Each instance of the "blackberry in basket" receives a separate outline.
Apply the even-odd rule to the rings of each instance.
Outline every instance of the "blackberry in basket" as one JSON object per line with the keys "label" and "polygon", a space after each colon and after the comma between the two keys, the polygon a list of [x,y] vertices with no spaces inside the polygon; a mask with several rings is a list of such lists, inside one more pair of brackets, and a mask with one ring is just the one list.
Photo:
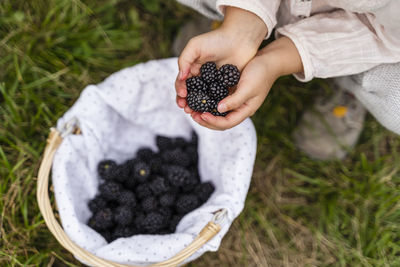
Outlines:
{"label": "blackberry in basket", "polygon": [[[191,141],[186,141],[183,137],[172,138],[161,136],[156,136],[156,143],[160,151],[156,152],[146,147],[141,147],[136,153],[136,157],[120,165],[111,160],[104,160],[99,163],[98,170],[101,177],[108,177],[99,187],[99,194],[93,199],[88,202],[88,206],[94,215],[88,220],[88,225],[101,234],[109,242],[119,238],[140,234],[166,234],[174,232],[178,223],[184,215],[198,207],[207,200],[214,190],[213,186],[210,182],[201,184],[197,167],[198,156],[197,147],[198,140],[197,136],[193,131]],[[121,174],[125,174],[123,180]]]}
{"label": "blackberry in basket", "polygon": [[113,180],[117,173],[118,166],[116,162],[112,160],[102,160],[98,165],[98,173],[100,176],[102,178],[106,180]]}
{"label": "blackberry in basket", "polygon": [[133,219],[133,213],[131,207],[127,206],[120,206],[116,208],[114,212],[114,221],[119,225],[127,226],[127,225],[131,224],[131,223]]}
{"label": "blackberry in basket", "polygon": [[170,191],[170,184],[164,177],[158,176],[151,181],[149,185],[151,190],[154,195],[159,195],[168,191],[169,189]]}
{"label": "blackberry in basket", "polygon": [[99,186],[99,190],[101,194],[101,196],[105,198],[107,200],[117,200],[119,196],[122,192],[123,190],[122,186],[118,183],[114,182],[107,182],[105,183],[104,183]]}
{"label": "blackberry in basket", "polygon": [[196,195],[192,194],[186,194],[179,197],[176,202],[176,207],[175,205],[176,211],[180,214],[185,214],[195,209],[199,206],[200,203],[199,200]]}
{"label": "blackberry in basket", "polygon": [[136,200],[135,194],[131,191],[127,190],[125,190],[121,192],[117,199],[117,202],[121,205],[125,205],[130,207],[131,208],[135,207],[137,203]]}
{"label": "blackberry in basket", "polygon": [[88,202],[88,206],[90,211],[94,213],[95,213],[107,207],[107,202],[104,198],[100,196],[96,196],[96,197]]}
{"label": "blackberry in basket", "polygon": [[165,220],[166,222],[165,216],[158,212],[149,212],[151,213],[147,214],[143,220],[143,228],[149,233],[156,233],[157,231],[162,229],[165,225]]}
{"label": "blackberry in basket", "polygon": [[90,218],[88,223],[90,227],[91,227],[96,230],[104,230],[110,228],[114,225],[113,219],[113,213],[111,209],[110,208],[106,208],[101,210],[96,213]]}
{"label": "blackberry in basket", "polygon": [[141,183],[145,182],[150,175],[150,166],[146,163],[144,161],[140,161],[135,164],[134,163],[133,172],[133,177],[138,181]]}

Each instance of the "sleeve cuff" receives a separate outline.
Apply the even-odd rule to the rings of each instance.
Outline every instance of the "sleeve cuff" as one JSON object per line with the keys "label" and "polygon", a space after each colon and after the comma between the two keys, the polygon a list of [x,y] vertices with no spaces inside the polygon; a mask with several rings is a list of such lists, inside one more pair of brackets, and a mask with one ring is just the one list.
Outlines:
{"label": "sleeve cuff", "polygon": [[276,24],[276,21],[275,14],[271,14],[271,12],[262,5],[259,1],[249,0],[238,0],[234,1],[230,0],[217,0],[216,4],[217,10],[221,15],[224,15],[226,6],[230,6],[240,8],[253,13],[263,20],[263,21],[266,25],[268,30],[267,35],[265,39],[269,38],[272,32],[272,31]]}
{"label": "sleeve cuff", "polygon": [[276,38],[283,36],[290,38],[295,45],[298,51],[302,61],[303,67],[303,72],[293,74],[296,79],[302,82],[307,82],[313,79],[314,77],[314,68],[311,61],[310,54],[306,47],[302,42],[300,37],[284,28],[279,28],[276,32]]}

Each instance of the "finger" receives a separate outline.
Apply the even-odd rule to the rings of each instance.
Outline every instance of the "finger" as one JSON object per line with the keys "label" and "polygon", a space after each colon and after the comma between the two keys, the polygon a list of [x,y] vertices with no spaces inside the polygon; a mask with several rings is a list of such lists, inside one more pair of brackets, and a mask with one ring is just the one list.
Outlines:
{"label": "finger", "polygon": [[193,64],[200,55],[199,51],[197,47],[196,37],[191,39],[185,47],[178,59],[178,64],[179,70],[178,79],[182,81],[186,79],[188,76],[190,72],[192,64]]}
{"label": "finger", "polygon": [[183,97],[183,98],[187,96],[187,94],[186,81],[183,81],[179,79],[179,76],[178,76],[175,82],[175,86],[176,92],[179,97]]}
{"label": "finger", "polygon": [[186,102],[186,106],[184,108],[185,113],[190,114],[192,114],[194,112],[187,104]]}
{"label": "finger", "polygon": [[255,95],[249,86],[249,85],[245,86],[240,84],[240,81],[237,88],[237,89],[233,94],[228,96],[219,102],[218,107],[218,111],[222,113],[222,112],[226,112],[232,110],[234,110],[240,107],[247,101],[252,97]]}
{"label": "finger", "polygon": [[197,112],[194,112],[192,115],[192,119],[199,124],[204,127],[205,127],[215,130],[222,130],[220,129],[215,127],[209,124],[201,118],[202,114]]}
{"label": "finger", "polygon": [[218,116],[213,116],[213,115],[209,113],[205,113],[201,115],[202,120],[212,127],[220,129],[228,129],[234,127],[253,114],[253,110],[252,105],[250,105],[245,103],[239,108],[235,110],[230,112],[226,117]]}
{"label": "finger", "polygon": [[191,75],[196,76],[200,75],[200,71],[201,65],[206,62],[204,62],[200,61],[202,62],[195,62],[191,65],[190,72]]}
{"label": "finger", "polygon": [[186,100],[185,99],[178,96],[176,98],[176,102],[178,106],[178,107],[183,108],[185,108],[186,104]]}

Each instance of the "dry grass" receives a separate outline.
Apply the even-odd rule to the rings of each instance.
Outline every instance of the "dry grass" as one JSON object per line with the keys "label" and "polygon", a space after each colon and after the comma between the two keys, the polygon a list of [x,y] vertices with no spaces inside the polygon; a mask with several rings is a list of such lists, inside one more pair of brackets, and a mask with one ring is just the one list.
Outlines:
{"label": "dry grass", "polygon": [[[171,1],[165,2],[154,0],[95,0],[44,0],[40,1],[4,0],[0,4],[0,173],[0,266],[83,266],[60,246],[48,231],[38,210],[35,198],[35,177],[48,130],[79,96],[80,90],[90,83],[97,83],[119,69],[150,59],[170,56],[171,41],[180,26],[192,16],[192,12]],[[400,138],[382,128],[371,116],[368,120],[358,144],[345,161],[317,162],[309,159],[295,149],[291,136],[302,111],[310,105],[318,88],[327,88],[326,83],[318,79],[303,85],[288,77],[283,77],[275,85],[265,103],[253,118],[258,134],[258,150],[253,179],[244,210],[224,239],[218,252],[206,254],[189,266],[400,266],[400,189]]]}

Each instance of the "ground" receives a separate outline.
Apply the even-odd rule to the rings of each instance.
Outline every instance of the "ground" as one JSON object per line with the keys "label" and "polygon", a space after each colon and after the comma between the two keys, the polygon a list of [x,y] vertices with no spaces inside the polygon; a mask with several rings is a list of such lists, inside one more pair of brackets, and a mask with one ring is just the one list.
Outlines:
{"label": "ground", "polygon": [[[85,85],[99,82],[115,71],[150,59],[171,57],[171,43],[180,26],[197,14],[173,1],[141,0],[42,0],[38,1],[4,0],[0,3],[0,151],[0,266],[82,266],[73,256],[60,246],[47,229],[36,205],[36,177],[48,130],[74,102]],[[386,130],[369,115],[358,144],[345,160],[322,162],[311,160],[295,148],[291,135],[303,110],[309,107],[319,88],[328,88],[323,80],[315,80],[307,84],[299,83],[291,77],[283,77],[274,85],[266,102],[252,118],[257,129],[258,149],[254,174],[244,210],[225,237],[218,252],[205,254],[189,266],[400,266],[400,164],[400,138]]]}

